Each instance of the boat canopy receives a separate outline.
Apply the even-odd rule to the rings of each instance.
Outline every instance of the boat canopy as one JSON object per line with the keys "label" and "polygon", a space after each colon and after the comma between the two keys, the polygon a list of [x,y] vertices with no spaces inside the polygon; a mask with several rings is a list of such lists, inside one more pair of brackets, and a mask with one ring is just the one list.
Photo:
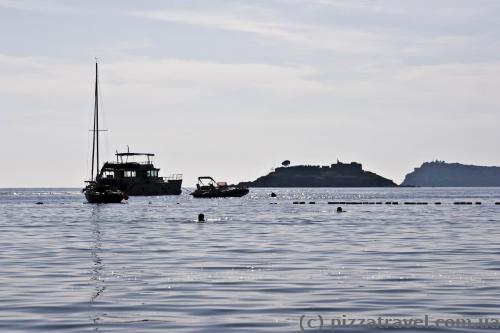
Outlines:
{"label": "boat canopy", "polygon": [[155,154],[151,153],[133,153],[128,152],[124,153],[117,153],[114,155],[119,156],[155,156]]}
{"label": "boat canopy", "polygon": [[129,162],[128,161],[129,156],[130,157],[134,158],[136,156],[145,156],[147,159],[147,161],[144,161],[145,163],[150,164],[152,163],[152,157],[154,157],[156,155],[152,153],[134,153],[130,152],[120,153],[116,152],[116,159],[117,163],[124,163],[124,156],[125,158],[125,163]]}

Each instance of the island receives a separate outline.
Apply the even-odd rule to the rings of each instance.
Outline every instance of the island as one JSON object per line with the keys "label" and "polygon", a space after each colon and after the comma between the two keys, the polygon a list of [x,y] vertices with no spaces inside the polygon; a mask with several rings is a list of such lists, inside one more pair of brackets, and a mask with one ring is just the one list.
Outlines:
{"label": "island", "polygon": [[338,162],[329,166],[321,166],[303,165],[289,166],[290,162],[288,160],[282,163],[283,167],[276,168],[267,175],[260,177],[254,181],[242,182],[238,185],[249,187],[393,187],[398,186],[391,180],[387,179],[372,172],[364,171],[361,164],[356,162],[348,163]]}
{"label": "island", "polygon": [[438,187],[500,187],[500,167],[488,166],[465,165],[458,163],[447,163],[443,161],[424,162],[420,167],[415,168],[413,172],[407,174],[401,186]]}

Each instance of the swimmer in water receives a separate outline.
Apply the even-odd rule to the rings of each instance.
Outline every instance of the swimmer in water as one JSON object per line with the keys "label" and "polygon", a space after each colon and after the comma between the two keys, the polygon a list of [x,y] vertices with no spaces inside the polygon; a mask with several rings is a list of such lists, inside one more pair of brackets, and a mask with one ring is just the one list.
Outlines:
{"label": "swimmer in water", "polygon": [[205,218],[203,213],[200,213],[198,216],[198,222],[205,222]]}

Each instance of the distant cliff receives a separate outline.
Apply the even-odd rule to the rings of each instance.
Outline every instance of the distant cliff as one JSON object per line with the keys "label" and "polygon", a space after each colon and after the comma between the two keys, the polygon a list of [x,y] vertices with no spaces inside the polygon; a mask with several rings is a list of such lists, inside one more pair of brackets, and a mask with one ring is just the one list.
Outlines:
{"label": "distant cliff", "polygon": [[240,183],[240,185],[251,187],[390,187],[397,186],[393,181],[382,177],[374,173],[362,170],[362,165],[354,162],[347,164],[339,162],[330,166],[308,166],[302,165],[277,168],[266,176],[263,176],[254,181]]}
{"label": "distant cliff", "polygon": [[500,186],[500,167],[492,167],[469,165],[465,165],[457,163],[448,163],[441,161],[423,163],[421,167],[415,168],[413,172],[407,174],[401,186],[413,186],[436,187],[496,187]]}

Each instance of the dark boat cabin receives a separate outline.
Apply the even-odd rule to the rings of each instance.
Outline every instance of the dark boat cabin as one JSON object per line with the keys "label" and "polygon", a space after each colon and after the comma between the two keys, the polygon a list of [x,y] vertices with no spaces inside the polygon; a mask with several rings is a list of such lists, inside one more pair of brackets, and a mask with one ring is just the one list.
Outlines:
{"label": "dark boat cabin", "polygon": [[[159,176],[160,169],[154,167],[152,159],[155,155],[151,153],[135,153],[127,152],[125,153],[116,153],[116,162],[105,162],[101,170],[98,179],[99,183],[107,184],[116,186],[130,195],[157,195],[180,194],[181,190],[182,175],[174,175],[165,178]],[[137,156],[143,158],[136,161]]]}
{"label": "dark boat cabin", "polygon": [[[116,153],[116,162],[106,162],[103,166],[100,173],[100,178],[112,179],[127,178],[140,178],[144,179],[151,178],[158,178],[159,169],[154,167],[152,160],[154,154],[148,153],[128,153]],[[133,160],[129,161],[129,157],[131,159],[136,156],[145,156],[148,160],[137,162]]]}

